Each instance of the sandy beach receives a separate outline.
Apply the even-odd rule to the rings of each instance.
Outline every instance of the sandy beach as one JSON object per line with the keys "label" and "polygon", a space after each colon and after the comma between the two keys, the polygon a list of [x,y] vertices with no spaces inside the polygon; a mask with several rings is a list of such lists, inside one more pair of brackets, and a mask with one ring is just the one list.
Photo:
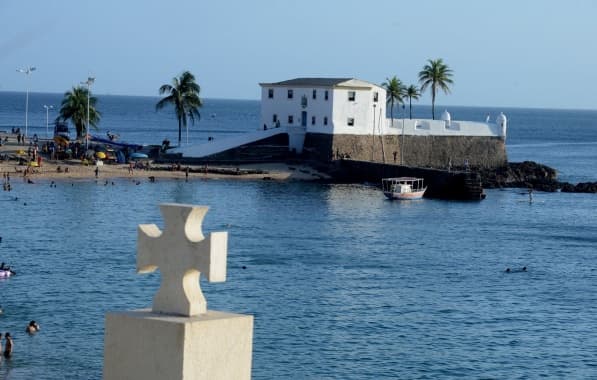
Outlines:
{"label": "sandy beach", "polygon": [[[147,180],[151,177],[158,179],[186,179],[186,165],[177,170],[170,165],[162,164],[153,164],[150,160],[150,169],[133,169],[131,172],[129,164],[110,164],[104,163],[97,166],[93,164],[86,164],[79,160],[49,160],[47,155],[42,155],[42,163],[40,167],[24,165],[13,159],[0,159],[0,172],[9,173],[11,178],[26,177],[33,181],[37,179],[60,180],[73,180],[96,179],[96,167],[98,171],[98,178],[108,179],[113,178],[129,178],[143,180]],[[283,163],[264,163],[233,166],[197,166],[189,165],[188,180],[200,178],[207,179],[269,180],[288,181],[294,180],[305,181],[311,181],[329,178],[326,174],[317,171],[305,165],[291,165]],[[4,158],[18,156],[27,159],[28,140],[26,145],[18,145],[16,135],[6,132],[0,132],[3,143],[0,149],[0,156]],[[40,139],[38,145],[44,144],[45,140]],[[19,151],[26,152],[19,155]]]}

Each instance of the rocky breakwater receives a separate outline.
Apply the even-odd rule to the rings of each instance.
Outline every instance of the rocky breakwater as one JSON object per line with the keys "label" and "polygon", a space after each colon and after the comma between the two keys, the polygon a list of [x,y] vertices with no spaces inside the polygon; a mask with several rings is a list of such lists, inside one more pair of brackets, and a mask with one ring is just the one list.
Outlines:
{"label": "rocky breakwater", "polygon": [[518,163],[509,163],[505,166],[494,169],[481,169],[479,173],[481,177],[484,188],[530,188],[541,191],[556,192],[554,191],[587,193],[597,193],[597,182],[593,182],[573,184],[566,182],[561,182],[557,180],[557,171],[549,166],[530,161],[525,161]]}

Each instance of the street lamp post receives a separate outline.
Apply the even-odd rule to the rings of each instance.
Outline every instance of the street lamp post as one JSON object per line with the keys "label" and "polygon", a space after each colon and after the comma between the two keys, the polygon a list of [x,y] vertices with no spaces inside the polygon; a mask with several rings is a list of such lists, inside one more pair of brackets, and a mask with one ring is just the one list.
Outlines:
{"label": "street lamp post", "polygon": [[25,137],[29,136],[28,135],[28,105],[29,85],[29,79],[28,81],[29,76],[32,72],[36,70],[36,68],[31,66],[21,69],[17,69],[17,71],[26,74],[27,78],[26,95],[26,102],[25,123]]}
{"label": "street lamp post", "polygon": [[86,152],[88,149],[88,137],[89,133],[90,113],[90,86],[94,83],[95,79],[94,77],[88,77],[87,81],[83,82],[81,82],[81,84],[87,85],[88,92],[87,107],[87,120],[85,140],[85,146]]}
{"label": "street lamp post", "polygon": [[46,138],[49,138],[48,123],[49,125],[49,110],[54,108],[53,105],[43,105],[46,111]]}

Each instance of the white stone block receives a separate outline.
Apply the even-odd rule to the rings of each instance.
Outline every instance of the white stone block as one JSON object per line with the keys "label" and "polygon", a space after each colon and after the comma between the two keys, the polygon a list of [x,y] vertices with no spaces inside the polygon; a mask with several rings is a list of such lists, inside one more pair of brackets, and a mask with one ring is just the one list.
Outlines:
{"label": "white stone block", "polygon": [[204,379],[214,380],[223,379],[242,380],[251,378],[253,325],[253,316],[227,313],[209,310],[204,314],[191,317],[174,316],[154,313],[147,309],[133,311],[108,313],[106,317],[104,357],[104,380],[165,380],[199,380]]}

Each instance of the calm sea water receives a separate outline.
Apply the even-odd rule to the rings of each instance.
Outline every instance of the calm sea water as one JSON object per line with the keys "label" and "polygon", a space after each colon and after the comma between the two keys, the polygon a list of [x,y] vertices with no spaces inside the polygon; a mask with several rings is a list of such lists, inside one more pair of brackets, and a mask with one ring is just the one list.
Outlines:
{"label": "calm sea water", "polygon": [[[145,223],[163,225],[157,204],[167,201],[210,205],[204,225],[205,231],[229,231],[228,281],[220,284],[201,283],[210,308],[255,315],[253,374],[254,379],[292,379],[597,378],[597,239],[596,194],[537,193],[531,205],[518,189],[491,190],[483,202],[451,202],[432,200],[405,203],[385,201],[377,189],[361,185],[331,185],[214,180],[144,182],[138,186],[124,178],[109,186],[92,181],[60,182],[55,189],[42,181],[27,185],[15,178],[12,193],[0,192],[1,227],[0,260],[10,263],[19,275],[0,282],[0,300],[5,313],[0,316],[0,331],[11,331],[15,341],[15,358],[0,363],[0,379],[101,379],[103,347],[103,322],[106,311],[148,307],[159,282],[159,274],[135,275],[136,224]],[[597,112],[505,109],[510,122],[508,152],[512,160],[531,159],[557,167],[566,181],[597,180]],[[167,137],[174,141],[177,125],[168,115],[153,112],[154,98],[100,97],[104,116],[101,128],[120,132],[122,139],[152,143]],[[191,141],[254,129],[258,124],[258,102],[207,100],[199,130],[191,130]],[[22,124],[23,94],[0,93],[0,125]],[[482,120],[491,109],[451,107],[452,118]],[[32,110],[42,104],[57,104],[61,96],[32,94]],[[31,318],[39,322],[43,330],[32,338],[23,332]],[[31,114],[31,122],[45,132],[44,110]],[[528,273],[503,273],[506,267],[517,268],[528,266]]]}

